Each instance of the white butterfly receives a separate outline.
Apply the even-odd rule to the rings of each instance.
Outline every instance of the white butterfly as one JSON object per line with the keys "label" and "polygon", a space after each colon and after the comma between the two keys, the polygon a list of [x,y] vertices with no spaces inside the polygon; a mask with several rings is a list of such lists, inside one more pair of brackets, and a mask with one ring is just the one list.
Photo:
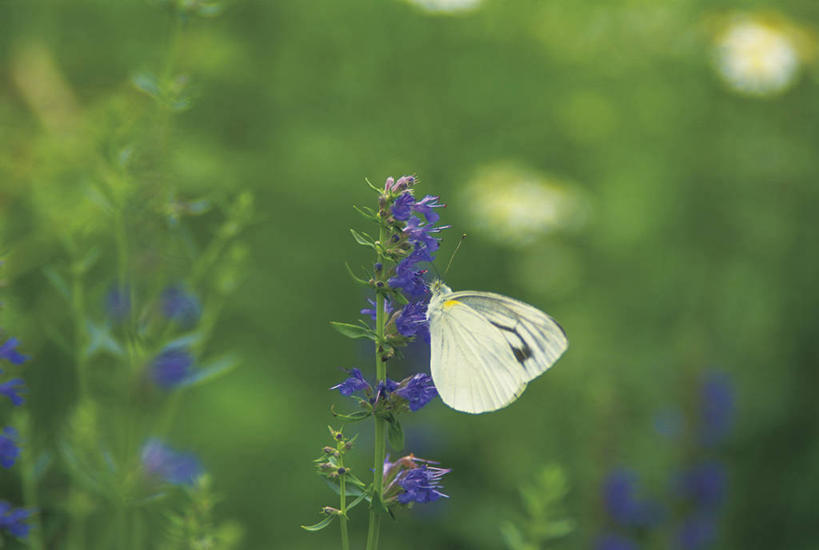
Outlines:
{"label": "white butterfly", "polygon": [[431,341],[431,376],[443,402],[455,410],[471,413],[490,412],[507,406],[519,397],[528,383],[551,367],[568,347],[568,341],[564,331],[554,319],[532,306],[505,296],[489,292],[465,291],[454,292],[440,281],[434,281],[431,286],[432,295],[427,311]]}

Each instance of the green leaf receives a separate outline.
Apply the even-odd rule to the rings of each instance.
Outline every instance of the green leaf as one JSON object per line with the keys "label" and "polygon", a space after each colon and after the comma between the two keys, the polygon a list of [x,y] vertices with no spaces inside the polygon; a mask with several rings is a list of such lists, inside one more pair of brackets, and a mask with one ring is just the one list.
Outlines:
{"label": "green leaf", "polygon": [[302,525],[301,528],[307,531],[314,532],[319,531],[329,526],[335,517],[334,515],[329,515],[317,523],[309,526]]}
{"label": "green leaf", "polygon": [[396,417],[392,416],[387,419],[389,424],[388,431],[388,438],[390,446],[396,451],[401,451],[404,447],[404,433],[401,425],[399,421]]}
{"label": "green leaf", "polygon": [[357,422],[365,419],[372,415],[372,411],[358,411],[351,413],[347,414],[341,413],[337,413],[331,406],[331,412],[333,416],[345,422]]}
{"label": "green leaf", "polygon": [[[346,488],[346,492],[347,496],[368,496],[361,489],[355,486],[350,486],[349,482]],[[328,479],[325,476],[324,480],[327,485],[332,489],[335,494],[340,495],[340,490],[338,482]]]}
{"label": "green leaf", "polygon": [[347,506],[347,512],[355,507],[363,501],[371,502],[369,501],[371,500],[366,493],[361,493],[358,497]]}
{"label": "green leaf", "polygon": [[384,191],[383,190],[376,186],[372,184],[369,180],[370,179],[365,178],[365,182],[367,183],[370,188],[374,190],[380,194]]}
{"label": "green leaf", "polygon": [[373,221],[377,220],[376,214],[374,210],[368,207],[359,207],[355,205],[352,207],[366,219]]}
{"label": "green leaf", "polygon": [[347,323],[337,322],[331,322],[330,324],[340,333],[345,336],[353,339],[364,338],[368,338],[374,341],[376,340],[376,335],[371,329]]}
{"label": "green leaf", "polygon": [[374,249],[375,245],[373,239],[367,235],[357,231],[351,228],[350,231],[353,237],[358,244],[369,247]]}
{"label": "green leaf", "polygon": [[52,285],[66,300],[70,300],[70,291],[67,283],[62,275],[50,266],[43,269],[44,274]]}
{"label": "green leaf", "polygon": [[345,265],[347,269],[348,273],[354,281],[360,284],[365,285],[369,285],[369,281],[358,277],[354,273],[350,266],[346,261]]}
{"label": "green leaf", "polygon": [[202,365],[191,377],[186,380],[185,385],[190,386],[198,385],[208,382],[224,375],[230,372],[239,366],[239,358],[232,354],[228,354],[220,358]]}

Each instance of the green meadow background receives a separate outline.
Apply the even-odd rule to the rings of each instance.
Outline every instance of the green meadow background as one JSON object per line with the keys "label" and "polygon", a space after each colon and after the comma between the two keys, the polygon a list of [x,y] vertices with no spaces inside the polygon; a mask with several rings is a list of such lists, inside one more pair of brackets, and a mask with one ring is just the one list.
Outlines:
{"label": "green meadow background", "polygon": [[[72,425],[77,392],[71,352],[60,347],[75,323],[47,272],[65,272],[93,252],[85,280],[87,315],[104,320],[104,292],[121,277],[139,289],[137,303],[166,283],[187,282],[202,296],[203,314],[213,322],[205,348],[240,358],[235,371],[178,396],[169,443],[196,452],[213,479],[216,522],[243,532],[238,548],[336,548],[337,526],[312,535],[298,527],[318,520],[320,506],[338,504],[310,463],[326,443],[331,404],[348,406],[331,387],[354,365],[374,377],[370,348],[333,332],[328,321],[355,321],[368,295],[349,279],[344,263],[363,270],[373,259],[350,238],[349,227],[368,228],[352,204],[376,206],[364,178],[380,186],[389,175],[417,174],[419,193],[441,196],[446,231],[435,269],[442,273],[461,234],[468,234],[445,279],[452,288],[496,291],[527,301],[555,316],[569,335],[570,349],[553,369],[532,383],[518,402],[497,413],[475,416],[456,413],[437,400],[405,421],[408,450],[454,469],[443,481],[450,499],[401,513],[382,527],[383,548],[503,549],[503,524],[523,524],[526,509],[518,489],[533,486],[544,466],[559,465],[569,489],[543,520],[570,518],[573,530],[541,548],[591,549],[598,534],[618,529],[606,515],[600,489],[607,473],[621,466],[638,472],[642,492],[670,504],[674,474],[697,452],[724,463],[729,478],[712,548],[816,548],[819,532],[815,508],[819,479],[817,332],[819,296],[817,147],[819,143],[819,73],[810,51],[819,8],[815,1],[486,0],[472,12],[436,14],[399,0],[230,1],[216,17],[179,18],[160,2],[36,2],[0,1],[0,241],[4,258],[2,327],[34,358],[24,369],[33,431],[24,443],[30,452],[52,458],[36,489],[47,548],[63,548],[67,517],[79,506],[87,507],[89,540],[110,521],[104,503],[89,492],[78,503],[60,454],[61,441]],[[801,30],[800,58],[790,86],[778,93],[744,94],[727,84],[715,67],[715,35],[737,10]],[[657,419],[670,410],[695,420],[700,376],[713,370],[729,374],[735,396],[731,432],[720,449],[696,451],[685,428],[676,438],[657,433]],[[554,215],[535,202],[509,206],[505,187],[517,179],[532,180],[569,206]],[[103,357],[93,364],[92,387],[104,404],[122,378]],[[369,477],[373,426],[367,422],[345,428],[360,435],[352,470]],[[388,372],[393,379],[429,369],[424,345],[414,345]],[[646,548],[673,548],[673,519],[649,533],[623,531]],[[2,498],[21,505],[19,470],[0,471]],[[363,548],[367,514],[363,507],[352,513],[353,547]],[[166,75],[185,89],[180,94],[153,90],[149,75]],[[214,237],[226,240],[203,273],[195,267]],[[130,256],[120,262],[115,219],[121,221]],[[123,200],[115,215],[99,193],[101,184]],[[150,518],[149,535],[163,530],[160,516]],[[132,413],[149,418],[156,398]]]}

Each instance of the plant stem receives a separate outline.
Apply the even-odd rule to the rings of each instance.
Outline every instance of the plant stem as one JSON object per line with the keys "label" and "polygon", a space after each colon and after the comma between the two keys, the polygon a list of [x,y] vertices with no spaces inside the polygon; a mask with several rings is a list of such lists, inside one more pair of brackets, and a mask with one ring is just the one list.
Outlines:
{"label": "plant stem", "polygon": [[[382,512],[381,507],[383,472],[383,466],[385,458],[385,448],[386,420],[375,415],[373,483],[373,494],[370,508],[367,544],[367,550],[377,550]],[[377,384],[386,381],[386,366],[382,358],[382,349],[385,327],[385,317],[384,313],[385,297],[383,293],[377,291],[376,300],[376,342],[375,347]],[[383,243],[385,236],[385,230],[383,224],[379,231],[379,243]],[[379,252],[377,261],[382,262],[383,258]]]}
{"label": "plant stem", "polygon": [[[25,447],[21,457],[23,496],[25,507],[35,511],[39,509],[37,497],[36,458],[30,444]],[[45,547],[44,543],[42,526],[39,513],[35,513],[30,518],[29,522],[32,527],[28,541],[29,546],[34,550],[43,550]],[[22,411],[22,423],[24,440],[32,441],[32,423],[30,415],[27,411]]]}
{"label": "plant stem", "polygon": [[[346,516],[347,505],[346,498],[346,476],[342,474],[339,478],[339,483],[340,505],[341,516],[339,517],[342,543],[342,550],[349,550],[349,544],[348,527],[347,523],[348,519]],[[343,458],[339,458],[339,466],[343,468]]]}

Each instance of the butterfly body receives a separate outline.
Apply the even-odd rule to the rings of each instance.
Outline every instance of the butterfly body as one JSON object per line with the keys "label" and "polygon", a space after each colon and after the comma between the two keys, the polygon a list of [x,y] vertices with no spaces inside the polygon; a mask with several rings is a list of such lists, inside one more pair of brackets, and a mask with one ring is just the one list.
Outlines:
{"label": "butterfly body", "polygon": [[474,414],[493,411],[507,406],[519,397],[528,383],[551,367],[568,347],[568,341],[563,330],[554,319],[532,306],[499,294],[476,291],[462,291],[454,292],[440,281],[434,281],[431,286],[432,296],[427,310],[430,332],[431,358],[431,375],[440,396],[447,405],[457,410]]}

